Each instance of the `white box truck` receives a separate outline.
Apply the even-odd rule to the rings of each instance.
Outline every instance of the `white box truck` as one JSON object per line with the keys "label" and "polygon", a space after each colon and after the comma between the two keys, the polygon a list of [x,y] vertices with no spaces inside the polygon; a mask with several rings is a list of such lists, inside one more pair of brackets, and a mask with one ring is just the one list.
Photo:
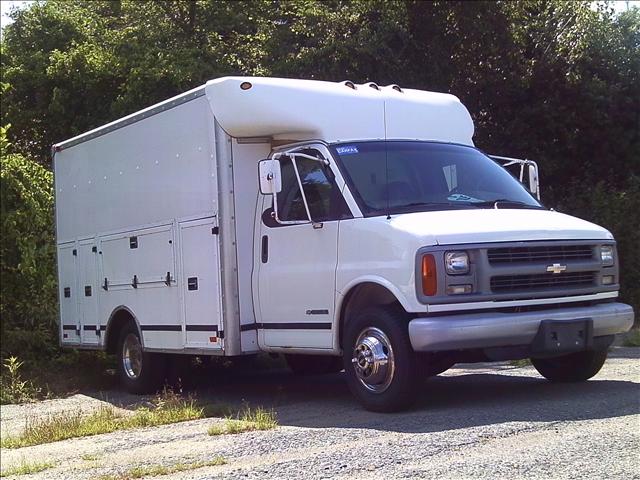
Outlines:
{"label": "white box truck", "polygon": [[[435,375],[460,362],[530,358],[541,375],[552,381],[584,381],[599,372],[615,334],[631,329],[634,313],[630,306],[618,302],[619,270],[614,237],[603,227],[544,208],[538,200],[537,167],[533,162],[486,156],[473,145],[474,126],[466,107],[452,95],[377,85],[266,78],[229,77],[213,80],[198,88],[53,146],[55,180],[61,345],[83,349],[101,349],[117,355],[120,376],[127,390],[146,393],[162,385],[168,363],[178,354],[236,356],[266,352],[284,354],[294,372],[315,374],[344,370],[351,391],[367,409],[386,412],[409,406],[420,378]],[[520,167],[520,182],[498,163]]]}

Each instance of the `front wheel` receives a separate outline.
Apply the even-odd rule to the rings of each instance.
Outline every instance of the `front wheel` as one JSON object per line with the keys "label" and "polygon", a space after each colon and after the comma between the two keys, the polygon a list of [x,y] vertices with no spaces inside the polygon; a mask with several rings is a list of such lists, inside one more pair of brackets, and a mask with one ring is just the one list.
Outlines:
{"label": "front wheel", "polygon": [[409,338],[406,318],[401,311],[389,308],[376,307],[364,310],[346,324],[343,346],[345,371],[349,388],[354,395],[366,409],[378,412],[390,412],[404,409],[411,405],[415,399],[416,389],[416,359]]}
{"label": "front wheel", "polygon": [[600,371],[607,357],[607,349],[602,350],[592,350],[568,354],[558,357],[549,358],[531,359],[533,365],[540,374],[547,379],[554,382],[578,382],[585,381],[594,376]]}
{"label": "front wheel", "polygon": [[127,391],[131,393],[138,394],[154,393],[161,388],[165,377],[167,363],[165,356],[156,353],[144,352],[137,328],[133,325],[127,325],[122,331],[119,338],[118,347],[118,369],[121,382]]}

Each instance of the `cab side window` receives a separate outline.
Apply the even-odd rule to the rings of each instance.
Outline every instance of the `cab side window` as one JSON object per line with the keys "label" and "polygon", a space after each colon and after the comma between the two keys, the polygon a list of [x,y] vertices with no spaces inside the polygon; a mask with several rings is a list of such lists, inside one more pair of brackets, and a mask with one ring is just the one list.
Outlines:
{"label": "cab side window", "polygon": [[[296,164],[311,216],[312,220],[318,222],[351,218],[351,214],[345,201],[334,180],[332,173],[329,168],[319,162],[304,158],[296,157]],[[279,214],[280,219],[284,221],[304,221],[308,220],[303,198],[300,190],[297,176],[291,158],[281,158],[282,184],[282,190],[277,195]],[[317,152],[312,150],[301,152],[309,155],[320,156]]]}

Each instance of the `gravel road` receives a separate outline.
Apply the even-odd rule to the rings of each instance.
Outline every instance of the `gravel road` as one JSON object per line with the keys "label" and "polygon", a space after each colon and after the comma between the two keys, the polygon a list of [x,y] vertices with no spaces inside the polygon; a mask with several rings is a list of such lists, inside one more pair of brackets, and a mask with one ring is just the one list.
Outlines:
{"label": "gravel road", "polygon": [[[362,410],[349,395],[342,374],[298,379],[284,370],[256,371],[225,378],[214,378],[196,392],[199,398],[234,404],[243,402],[275,408],[280,425],[276,430],[209,437],[206,428],[219,419],[206,419],[159,427],[119,432],[0,452],[2,469],[24,460],[53,462],[56,467],[28,477],[46,479],[89,479],[105,474],[119,474],[135,466],[207,461],[221,454],[227,461],[227,465],[201,468],[171,475],[177,479],[208,479],[363,478],[375,474],[377,478],[452,478],[565,479],[640,478],[640,349],[616,347],[602,371],[592,380],[584,384],[553,385],[540,378],[532,367],[513,367],[506,364],[461,365],[421,385],[421,399],[411,411],[397,414],[374,414]],[[52,400],[24,406],[1,407],[2,432],[14,432],[23,427],[26,416],[43,415],[56,411],[75,409],[89,411],[107,402],[121,406],[140,400],[118,392],[91,396],[79,395],[63,400]]]}

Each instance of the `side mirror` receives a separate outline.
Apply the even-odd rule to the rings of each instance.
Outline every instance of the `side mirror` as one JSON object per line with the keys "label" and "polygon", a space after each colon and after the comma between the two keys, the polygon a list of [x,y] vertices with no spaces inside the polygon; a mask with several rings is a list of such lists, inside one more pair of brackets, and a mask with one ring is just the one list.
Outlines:
{"label": "side mirror", "polygon": [[279,160],[269,159],[259,161],[259,181],[260,193],[265,195],[276,194],[280,192],[282,188],[281,171],[281,166]]}
{"label": "side mirror", "polygon": [[538,173],[538,169],[536,164],[529,163],[528,166],[529,188],[530,192],[540,200],[540,194]]}

